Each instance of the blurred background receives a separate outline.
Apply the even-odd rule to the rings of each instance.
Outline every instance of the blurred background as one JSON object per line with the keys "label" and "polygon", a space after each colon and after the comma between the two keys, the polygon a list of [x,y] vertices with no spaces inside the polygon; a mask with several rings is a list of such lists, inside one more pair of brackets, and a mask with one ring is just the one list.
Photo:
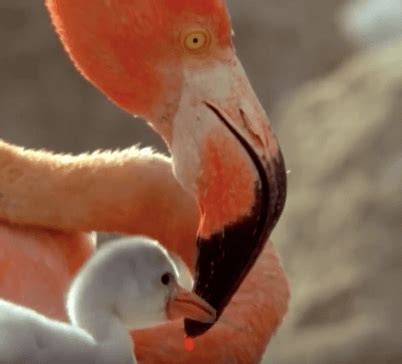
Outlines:
{"label": "blurred background", "polygon": [[[270,117],[281,142],[289,171],[289,197],[285,212],[274,234],[274,241],[281,254],[292,285],[291,307],[283,326],[268,348],[265,364],[402,364],[402,295],[401,288],[402,266],[402,202],[402,0],[227,0],[233,17],[238,53],[258,94]],[[10,142],[30,147],[73,153],[104,148],[121,148],[138,143],[164,150],[161,140],[144,124],[121,112],[81,78],[66,57],[51,27],[41,0],[0,0],[0,137]]]}

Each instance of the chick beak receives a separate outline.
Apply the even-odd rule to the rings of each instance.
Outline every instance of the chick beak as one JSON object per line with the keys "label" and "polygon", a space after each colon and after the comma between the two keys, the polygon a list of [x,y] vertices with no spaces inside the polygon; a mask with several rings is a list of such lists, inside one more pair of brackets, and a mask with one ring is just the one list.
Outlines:
{"label": "chick beak", "polygon": [[174,283],[174,290],[167,303],[166,308],[166,315],[169,320],[174,320],[186,318],[204,323],[213,323],[216,319],[216,310],[209,304],[195,293],[187,290],[176,283]]}

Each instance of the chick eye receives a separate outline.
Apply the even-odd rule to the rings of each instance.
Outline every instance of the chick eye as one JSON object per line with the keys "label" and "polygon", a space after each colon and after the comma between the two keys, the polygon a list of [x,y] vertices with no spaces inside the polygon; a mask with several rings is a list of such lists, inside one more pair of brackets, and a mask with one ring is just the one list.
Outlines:
{"label": "chick eye", "polygon": [[193,31],[185,32],[182,36],[182,41],[184,49],[189,52],[195,54],[200,54],[204,52],[209,49],[211,41],[211,37],[209,32],[204,29],[191,30]]}
{"label": "chick eye", "polygon": [[171,281],[171,274],[167,273],[164,273],[161,277],[161,281],[163,285],[169,285],[169,284]]}

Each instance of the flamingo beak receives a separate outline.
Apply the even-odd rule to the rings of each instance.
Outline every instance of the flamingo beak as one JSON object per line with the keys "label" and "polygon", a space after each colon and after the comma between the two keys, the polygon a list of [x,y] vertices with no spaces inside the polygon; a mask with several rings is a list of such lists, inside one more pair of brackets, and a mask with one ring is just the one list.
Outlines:
{"label": "flamingo beak", "polygon": [[[239,287],[261,252],[280,216],[284,207],[286,196],[286,168],[277,140],[270,127],[268,119],[254,92],[240,63],[234,55],[231,61],[224,64],[210,65],[201,72],[191,72],[185,76],[185,89],[175,118],[172,148],[175,175],[180,183],[197,197],[201,212],[201,221],[198,234],[194,292],[208,302],[216,310],[219,317]],[[187,319],[185,323],[186,334],[193,337],[201,335],[214,324]]]}
{"label": "flamingo beak", "polygon": [[174,288],[174,292],[167,302],[166,309],[166,315],[169,320],[174,320],[184,318],[192,319],[198,322],[210,324],[214,322],[216,318],[216,310],[208,304],[208,303],[193,292],[187,290],[176,283]]}

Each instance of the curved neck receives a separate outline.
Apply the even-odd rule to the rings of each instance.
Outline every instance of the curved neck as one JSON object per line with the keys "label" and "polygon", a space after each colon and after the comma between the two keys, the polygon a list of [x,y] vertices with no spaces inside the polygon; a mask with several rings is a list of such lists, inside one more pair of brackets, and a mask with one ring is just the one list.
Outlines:
{"label": "curved neck", "polygon": [[5,143],[0,140],[0,222],[28,226],[33,226],[66,231],[103,231],[133,234],[145,234],[170,244],[174,245],[173,239],[190,241],[195,239],[198,217],[197,207],[193,199],[181,189],[172,172],[170,160],[162,155],[153,153],[149,150],[139,150],[135,148],[113,152],[100,152],[75,156],[56,155],[48,152],[28,150]]}

